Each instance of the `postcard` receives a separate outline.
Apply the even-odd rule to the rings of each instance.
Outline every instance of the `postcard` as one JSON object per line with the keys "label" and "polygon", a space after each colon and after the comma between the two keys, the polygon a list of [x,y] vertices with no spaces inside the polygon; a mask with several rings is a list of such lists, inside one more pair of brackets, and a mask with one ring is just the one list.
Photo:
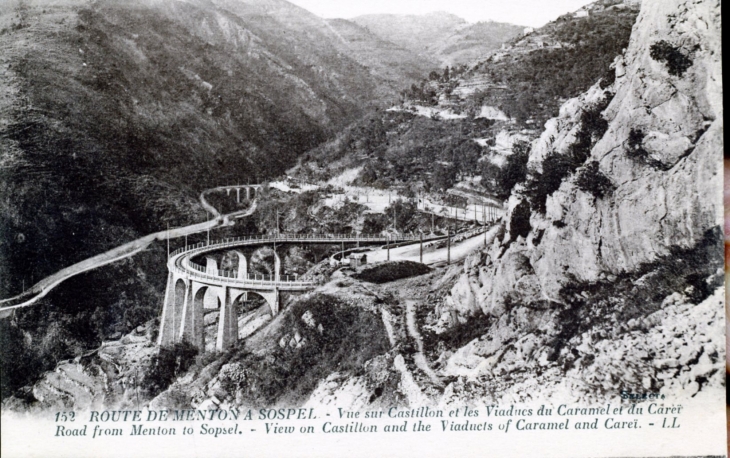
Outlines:
{"label": "postcard", "polygon": [[570,457],[726,457],[722,34],[720,0],[430,0],[360,1],[306,0],[2,0],[0,7],[0,380],[3,457]]}

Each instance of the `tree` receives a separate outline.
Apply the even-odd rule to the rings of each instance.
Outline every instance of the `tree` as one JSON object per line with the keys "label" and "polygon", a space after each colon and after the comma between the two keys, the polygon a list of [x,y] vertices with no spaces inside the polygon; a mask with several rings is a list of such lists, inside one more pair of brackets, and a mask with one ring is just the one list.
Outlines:
{"label": "tree", "polygon": [[457,177],[457,167],[452,163],[440,163],[436,165],[433,174],[433,187],[438,190],[445,191],[450,188],[456,183]]}
{"label": "tree", "polygon": [[481,165],[482,185],[498,198],[506,199],[510,194],[515,185],[525,181],[527,176],[527,164],[531,147],[529,143],[524,141],[516,141],[513,145],[513,153],[506,158],[506,162],[504,166],[500,167],[488,160],[482,161]]}
{"label": "tree", "polygon": [[391,226],[395,220],[395,229],[400,232],[409,232],[414,230],[417,225],[417,221],[415,217],[417,214],[416,204],[411,201],[403,201],[402,199],[398,199],[384,210],[386,220],[390,222],[389,226]]}
{"label": "tree", "polygon": [[527,164],[531,147],[528,142],[519,140],[514,142],[512,148],[513,154],[507,158],[505,169],[502,175],[501,186],[509,194],[516,184],[525,181],[527,174]]}
{"label": "tree", "polygon": [[463,142],[454,149],[454,158],[457,164],[457,168],[461,174],[473,176],[477,170],[478,161],[481,155],[481,148],[477,143],[470,139]]}
{"label": "tree", "polygon": [[194,364],[198,349],[187,341],[175,344],[171,347],[161,347],[158,353],[151,358],[142,382],[143,385],[150,396],[155,396],[169,387],[172,382]]}

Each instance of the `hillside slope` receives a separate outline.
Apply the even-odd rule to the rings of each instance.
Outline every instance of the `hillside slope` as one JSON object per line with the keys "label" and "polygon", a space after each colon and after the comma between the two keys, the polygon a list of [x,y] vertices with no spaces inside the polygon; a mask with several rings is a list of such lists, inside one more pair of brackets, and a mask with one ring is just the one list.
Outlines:
{"label": "hillside slope", "polygon": [[335,42],[345,53],[369,69],[371,73],[384,83],[381,91],[399,91],[422,79],[426,75],[440,66],[437,60],[428,58],[381,38],[354,22],[342,19],[330,19],[326,21],[341,39]]}
{"label": "hillside slope", "polygon": [[516,179],[503,179],[511,173],[504,168],[516,145],[521,164],[513,164],[515,169],[525,169],[524,142],[536,138],[545,122],[558,114],[561,103],[584,92],[600,80],[605,88],[612,83],[614,76],[611,66],[627,45],[638,11],[635,5],[618,0],[602,0],[593,4],[588,17],[569,13],[526,36],[514,39],[505,50],[495,51],[489,58],[437,72],[404,91],[402,102],[383,112],[371,114],[310,154],[312,162],[303,164],[301,172],[305,179],[328,179],[348,169],[362,167],[359,183],[380,186],[411,186],[420,180],[427,191],[465,186],[502,200],[508,196]]}
{"label": "hillside slope", "polygon": [[120,241],[118,234],[105,236],[119,227],[145,233],[190,219],[187,210],[198,191],[222,183],[254,181],[280,173],[301,153],[324,141],[332,132],[354,120],[388,94],[380,78],[343,53],[334,43],[337,38],[325,21],[284,1],[176,1],[88,2],[71,0],[47,5],[21,2],[4,11],[0,21],[4,95],[0,115],[2,122],[2,226],[4,242],[0,256],[3,273],[0,294],[14,293],[21,278],[39,277]]}
{"label": "hillside slope", "polygon": [[[614,82],[599,81],[561,106],[559,116],[548,121],[544,130],[525,153],[526,169],[509,196],[507,217],[465,262],[436,268],[430,273],[379,284],[360,281],[351,269],[336,270],[325,261],[314,270],[326,281],[316,292],[287,300],[282,312],[266,326],[226,354],[194,358],[183,345],[160,353],[172,352],[189,365],[179,371],[173,363],[165,379],[170,388],[146,394],[152,408],[200,408],[214,402],[223,406],[298,406],[335,405],[349,408],[433,405],[450,406],[547,402],[596,404],[615,399],[620,391],[658,393],[679,402],[694,396],[718,396],[723,389],[723,324],[720,175],[723,123],[719,0],[645,0],[626,51],[616,60]],[[94,361],[89,364],[63,364],[60,373],[51,373],[26,396],[12,399],[9,408],[27,404],[60,407],[67,399],[39,399],[56,380],[65,384],[75,374],[96,371]],[[358,135],[357,128],[349,129],[347,146],[389,152],[388,134],[378,114],[365,119],[372,135]],[[413,123],[400,145],[401,151],[424,136],[417,129],[447,130],[448,125],[429,126],[442,121],[410,113],[390,113]],[[122,361],[137,350],[131,345],[151,339],[151,329],[141,328],[123,340]],[[283,212],[305,211],[316,195],[302,193],[300,203]],[[148,358],[138,366],[154,375],[159,364]],[[131,397],[123,393],[111,403],[120,407],[132,405]],[[125,362],[124,384],[132,372]]]}
{"label": "hillside slope", "polygon": [[427,47],[428,54],[436,56],[441,62],[443,66],[452,66],[471,63],[476,60],[484,58],[494,51],[499,49],[504,44],[523,34],[524,28],[516,25],[491,21],[472,23],[457,28],[449,35],[429,43]]}

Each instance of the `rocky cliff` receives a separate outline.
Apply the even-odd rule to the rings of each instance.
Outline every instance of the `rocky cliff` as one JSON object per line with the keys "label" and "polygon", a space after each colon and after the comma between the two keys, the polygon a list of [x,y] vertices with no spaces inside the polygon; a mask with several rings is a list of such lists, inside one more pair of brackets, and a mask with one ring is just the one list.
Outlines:
{"label": "rocky cliff", "polygon": [[[615,61],[616,79],[612,86],[598,84],[583,95],[564,104],[558,117],[547,122],[543,135],[531,145],[528,180],[512,194],[505,236],[466,263],[464,273],[453,289],[448,303],[462,318],[483,323],[485,334],[454,353],[444,372],[465,377],[446,391],[459,390],[466,382],[493,379],[501,386],[519,386],[521,377],[513,374],[540,374],[565,389],[566,383],[559,381],[569,374],[576,380],[570,390],[572,396],[600,396],[595,378],[609,381],[607,389],[672,389],[691,395],[704,388],[722,385],[722,296],[714,291],[722,285],[720,174],[723,124],[719,1],[645,0],[627,51]],[[669,341],[647,340],[644,347],[630,342],[637,328],[644,334],[659,332],[670,327]],[[619,368],[605,363],[610,353],[626,358]],[[668,362],[669,375],[641,358]],[[691,357],[676,359],[682,346],[690,348]],[[702,313],[707,327],[694,328]],[[517,390],[514,396],[528,398],[528,391]],[[544,388],[548,397],[561,390]]]}

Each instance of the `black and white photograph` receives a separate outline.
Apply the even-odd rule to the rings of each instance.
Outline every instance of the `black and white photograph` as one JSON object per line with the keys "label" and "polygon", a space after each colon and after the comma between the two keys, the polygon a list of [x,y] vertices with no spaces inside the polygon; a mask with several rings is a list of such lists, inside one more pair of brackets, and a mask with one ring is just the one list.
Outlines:
{"label": "black and white photograph", "polygon": [[721,2],[715,0],[0,0],[0,383],[3,457],[397,456],[592,457],[726,457],[726,353]]}

